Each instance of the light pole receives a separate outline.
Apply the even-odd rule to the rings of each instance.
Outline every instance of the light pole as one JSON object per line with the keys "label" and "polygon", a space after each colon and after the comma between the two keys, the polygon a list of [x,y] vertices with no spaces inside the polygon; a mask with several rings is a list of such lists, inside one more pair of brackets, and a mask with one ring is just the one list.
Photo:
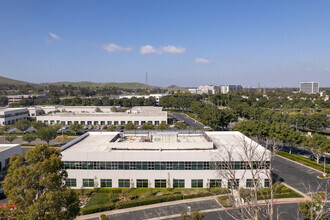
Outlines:
{"label": "light pole", "polygon": [[324,169],[323,176],[326,177],[325,167],[326,161],[326,155],[322,155],[324,156]]}

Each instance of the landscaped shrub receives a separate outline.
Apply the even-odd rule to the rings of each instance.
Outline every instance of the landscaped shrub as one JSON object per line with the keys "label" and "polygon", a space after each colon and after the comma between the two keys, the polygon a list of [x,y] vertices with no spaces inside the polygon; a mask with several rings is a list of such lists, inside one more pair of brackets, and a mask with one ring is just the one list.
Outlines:
{"label": "landscaped shrub", "polygon": [[107,220],[107,216],[103,214],[103,215],[100,216],[100,219],[103,220]]}
{"label": "landscaped shrub", "polygon": [[[309,160],[309,159],[296,155],[290,154],[286,152],[282,151],[279,151],[277,154],[284,157],[297,162],[313,168],[323,172],[324,170],[324,165],[323,163],[319,163],[319,165],[317,162]],[[330,174],[330,166],[326,165],[326,170],[325,168],[326,173]]]}
{"label": "landscaped shrub", "polygon": [[87,207],[82,208],[81,210],[83,215],[94,213],[98,212],[107,211],[114,209],[114,205],[105,205],[101,204],[103,205],[98,205]]}

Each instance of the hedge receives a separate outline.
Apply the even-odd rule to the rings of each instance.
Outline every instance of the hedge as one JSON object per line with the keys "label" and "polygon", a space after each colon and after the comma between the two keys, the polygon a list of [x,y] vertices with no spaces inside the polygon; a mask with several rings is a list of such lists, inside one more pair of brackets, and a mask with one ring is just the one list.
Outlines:
{"label": "hedge", "polygon": [[98,212],[108,211],[113,209],[115,208],[114,205],[106,205],[100,204],[102,205],[98,205],[87,207],[85,207],[81,209],[83,215],[90,214]]}
{"label": "hedge", "polygon": [[[324,171],[324,164],[322,163],[318,163],[314,161],[312,161],[304,157],[287,153],[288,152],[280,151],[277,154],[288,159],[295,161],[302,164],[313,168],[318,170],[322,172]],[[330,166],[326,165],[326,170],[325,168],[326,173],[330,174]]]}

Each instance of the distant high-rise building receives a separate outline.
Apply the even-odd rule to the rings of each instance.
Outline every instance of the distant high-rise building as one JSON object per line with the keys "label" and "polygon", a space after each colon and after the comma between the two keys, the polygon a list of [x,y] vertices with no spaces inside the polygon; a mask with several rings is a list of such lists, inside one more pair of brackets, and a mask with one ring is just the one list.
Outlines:
{"label": "distant high-rise building", "polygon": [[220,86],[221,93],[224,94],[228,93],[229,92],[233,92],[238,90],[242,90],[244,88],[240,85],[222,85],[224,86]]}
{"label": "distant high-rise building", "polygon": [[300,82],[300,92],[302,92],[308,94],[314,94],[319,93],[319,83],[317,82]]}

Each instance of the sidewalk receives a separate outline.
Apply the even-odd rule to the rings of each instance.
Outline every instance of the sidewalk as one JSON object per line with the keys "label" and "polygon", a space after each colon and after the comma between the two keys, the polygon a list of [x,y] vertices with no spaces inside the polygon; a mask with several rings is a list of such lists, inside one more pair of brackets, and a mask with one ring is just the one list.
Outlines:
{"label": "sidewalk", "polygon": [[[169,206],[194,202],[204,201],[211,200],[216,200],[219,205],[219,208],[202,210],[200,211],[207,212],[211,212],[224,210],[228,209],[232,209],[235,207],[223,208],[218,202],[217,197],[223,195],[219,195],[215,196],[206,197],[190,199],[176,201],[160,203],[156,204],[141,206],[123,209],[100,212],[87,215],[82,215],[77,217],[76,219],[79,220],[87,219],[98,218],[103,214],[109,216],[117,214],[127,213],[137,211],[149,209]],[[290,198],[278,199],[274,199],[274,204],[287,203],[296,203],[308,200],[309,199],[303,198]],[[153,218],[150,219],[162,219],[175,218],[180,217],[180,213],[177,214],[164,216]],[[257,203],[261,205],[266,205],[270,203],[264,200],[261,200]]]}

